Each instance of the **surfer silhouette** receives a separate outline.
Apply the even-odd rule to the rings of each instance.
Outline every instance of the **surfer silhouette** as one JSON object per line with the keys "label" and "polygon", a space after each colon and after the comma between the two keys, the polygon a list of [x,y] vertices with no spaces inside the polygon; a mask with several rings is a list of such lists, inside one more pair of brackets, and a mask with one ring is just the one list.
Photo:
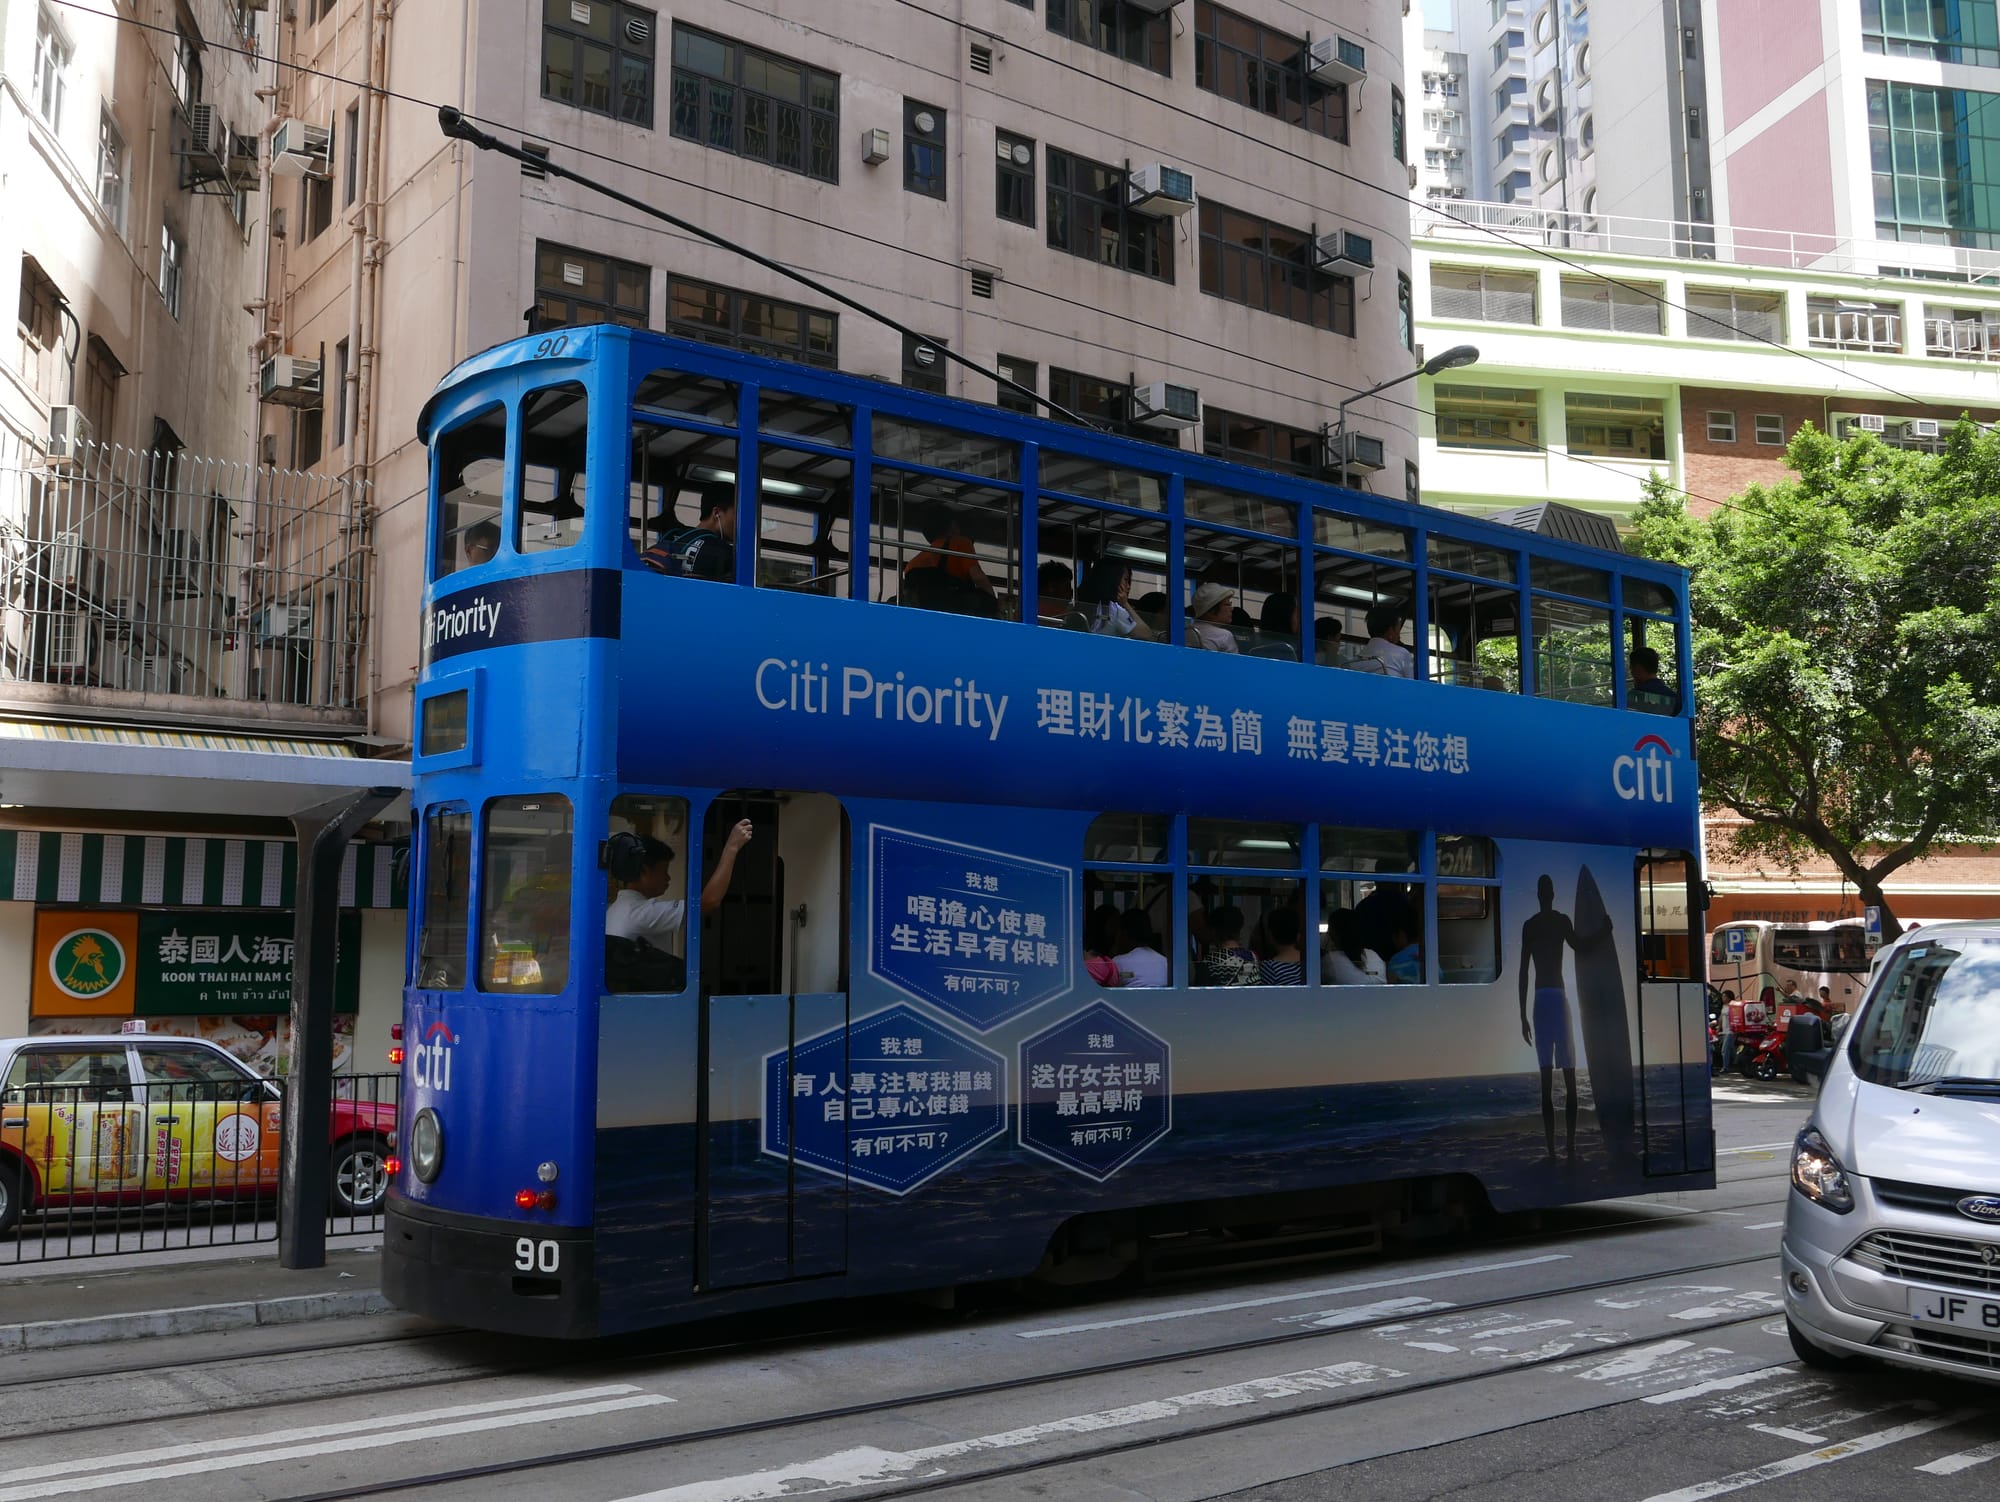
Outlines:
{"label": "surfer silhouette", "polygon": [[[1563,1070],[1565,1093],[1565,1134],[1567,1158],[1574,1159],[1578,1104],[1575,1053],[1563,976],[1564,948],[1579,949],[1578,935],[1569,917],[1554,908],[1555,888],[1551,876],[1543,874],[1536,889],[1541,909],[1523,923],[1519,992],[1523,1039],[1535,1048],[1540,1071],[1541,1107],[1548,1156],[1555,1158],[1553,1071],[1557,1066]],[[1531,1025],[1528,1007],[1531,968],[1534,976],[1534,1011]]]}

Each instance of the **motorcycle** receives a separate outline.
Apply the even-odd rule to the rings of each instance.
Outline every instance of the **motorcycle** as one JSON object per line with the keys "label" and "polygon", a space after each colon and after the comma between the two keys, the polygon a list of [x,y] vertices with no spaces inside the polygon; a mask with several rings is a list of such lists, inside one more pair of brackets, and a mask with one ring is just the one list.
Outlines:
{"label": "motorcycle", "polygon": [[1760,1080],[1770,1081],[1791,1073],[1791,1066],[1785,1050],[1785,1033],[1775,1029],[1755,1044],[1745,1066],[1745,1072]]}

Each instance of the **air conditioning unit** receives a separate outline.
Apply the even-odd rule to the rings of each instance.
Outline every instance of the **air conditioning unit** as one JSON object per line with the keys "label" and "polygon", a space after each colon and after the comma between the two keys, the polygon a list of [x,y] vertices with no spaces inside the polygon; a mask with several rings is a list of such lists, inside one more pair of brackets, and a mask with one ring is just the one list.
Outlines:
{"label": "air conditioning unit", "polygon": [[87,668],[90,662],[94,621],[82,611],[66,611],[52,614],[44,618],[43,629],[46,667],[52,671],[73,672]]}
{"label": "air conditioning unit", "polygon": [[215,105],[202,103],[191,106],[187,112],[189,128],[189,155],[211,161],[219,170],[231,150],[233,133]]}
{"label": "air conditioning unit", "polygon": [[1882,434],[1886,429],[1886,419],[1881,414],[1859,414],[1850,418],[1850,426],[1856,430]]}
{"label": "air conditioning unit", "polygon": [[1201,427],[1203,421],[1200,397],[1197,389],[1165,382],[1155,382],[1133,389],[1133,422],[1154,428],[1188,429]]}
{"label": "air conditioning unit", "polygon": [[310,607],[297,605],[272,605],[252,615],[251,632],[257,644],[266,646],[309,634],[311,621]]}
{"label": "air conditioning unit", "polygon": [[294,119],[281,121],[274,131],[271,144],[271,171],[278,176],[323,177],[331,174],[331,132],[329,128]]}
{"label": "air conditioning unit", "polygon": [[1155,164],[1132,172],[1128,182],[1128,204],[1141,212],[1156,216],[1178,216],[1192,207],[1195,201],[1193,178],[1187,171],[1165,164]]}
{"label": "air conditioning unit", "polygon": [[79,531],[58,532],[45,553],[44,568],[45,577],[50,584],[65,588],[75,588],[83,578],[89,553]]}
{"label": "air conditioning unit", "polygon": [[1315,263],[1321,270],[1340,275],[1352,276],[1373,270],[1372,238],[1346,230],[1339,230],[1317,238],[1314,249]]}
{"label": "air conditioning unit", "polygon": [[1912,418],[1904,421],[1902,425],[1905,435],[1912,438],[1935,439],[1940,436],[1941,428],[1939,420],[1926,418]]}
{"label": "air conditioning unit", "polygon": [[127,597],[115,597],[106,602],[103,630],[106,638],[122,640],[131,638],[136,627],[143,627],[146,613],[144,604]]}
{"label": "air conditioning unit", "polygon": [[1333,434],[1328,436],[1327,465],[1338,472],[1344,464],[1346,471],[1378,472],[1387,466],[1383,441],[1375,436],[1349,431],[1344,434],[1346,452],[1343,456],[1335,445]]}
{"label": "air conditioning unit", "polygon": [[75,462],[81,458],[81,450],[93,440],[92,426],[79,407],[72,405],[56,405],[51,407],[47,451],[50,461]]}
{"label": "air conditioning unit", "polygon": [[1362,45],[1347,38],[1335,34],[1314,41],[1309,45],[1306,70],[1315,81],[1325,84],[1359,84],[1367,75],[1365,49]]}
{"label": "air conditioning unit", "polygon": [[254,189],[258,182],[258,163],[259,137],[231,131],[228,152],[224,165],[226,179],[232,188],[246,192]]}
{"label": "air conditioning unit", "polygon": [[259,379],[260,402],[303,408],[318,408],[322,403],[322,361],[289,355],[275,355],[265,360],[260,368]]}

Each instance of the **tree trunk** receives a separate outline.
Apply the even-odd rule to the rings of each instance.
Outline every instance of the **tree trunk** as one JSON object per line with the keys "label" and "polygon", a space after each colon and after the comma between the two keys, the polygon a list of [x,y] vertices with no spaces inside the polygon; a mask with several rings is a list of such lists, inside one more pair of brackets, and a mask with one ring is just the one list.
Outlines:
{"label": "tree trunk", "polygon": [[1884,945],[1891,943],[1902,934],[1902,927],[1890,907],[1879,883],[1871,878],[1860,878],[1856,883],[1858,896],[1863,907],[1876,906],[1880,908],[1882,939]]}

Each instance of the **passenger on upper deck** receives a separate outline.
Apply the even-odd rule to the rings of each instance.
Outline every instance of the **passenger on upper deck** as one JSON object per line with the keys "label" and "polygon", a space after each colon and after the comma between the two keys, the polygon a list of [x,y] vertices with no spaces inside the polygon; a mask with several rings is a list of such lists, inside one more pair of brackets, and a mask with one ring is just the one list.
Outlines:
{"label": "passenger on upper deck", "polygon": [[1037,615],[1042,624],[1080,630],[1086,627],[1082,614],[1076,610],[1074,600],[1075,589],[1070,565],[1052,560],[1041,564],[1037,573],[1038,600]]}
{"label": "passenger on upper deck", "polygon": [[912,557],[903,569],[902,603],[916,607],[998,619],[1003,614],[994,586],[977,561],[972,542],[950,512],[940,509],[922,529],[930,547]]}
{"label": "passenger on upper deck", "polygon": [[1261,609],[1258,629],[1252,638],[1255,642],[1248,655],[1276,660],[1299,661],[1297,646],[1301,624],[1301,610],[1298,596],[1286,591],[1276,591],[1266,596]]}
{"label": "passenger on upper deck", "polygon": [[[622,886],[607,908],[605,931],[609,938],[642,939],[663,950],[676,949],[685,927],[685,898],[666,898],[674,851],[662,841],[648,836],[622,834],[612,838],[611,873]],[[739,821],[730,831],[712,874],[700,891],[700,911],[705,917],[718,909],[731,884],[737,855],[752,837],[752,825],[748,819]]]}
{"label": "passenger on upper deck", "polygon": [[1196,590],[1188,609],[1191,631],[1195,644],[1207,650],[1234,654],[1240,651],[1236,636],[1231,627],[1232,595],[1226,586],[1213,582],[1201,584]]}
{"label": "passenger on upper deck", "polygon": [[1076,597],[1092,633],[1148,641],[1157,639],[1154,631],[1137,618],[1130,607],[1131,568],[1121,560],[1101,556],[1089,564]]}
{"label": "passenger on upper deck", "polygon": [[1627,694],[1628,706],[1644,712],[1672,715],[1680,714],[1680,694],[1659,676],[1660,656],[1654,648],[1641,646],[1631,652]]}
{"label": "passenger on upper deck", "polygon": [[737,497],[735,483],[717,480],[698,483],[700,512],[698,524],[669,529],[641,556],[646,565],[657,572],[723,581],[735,580],[735,542],[737,515]]}
{"label": "passenger on upper deck", "polygon": [[1354,670],[1409,679],[1414,678],[1414,659],[1410,649],[1402,645],[1399,639],[1405,616],[1404,606],[1393,602],[1384,602],[1370,609],[1365,618],[1370,637],[1369,641],[1343,658],[1340,665]]}
{"label": "passenger on upper deck", "polygon": [[465,566],[470,567],[489,561],[497,554],[500,540],[500,530],[495,522],[488,520],[476,523],[466,528],[463,537],[463,547]]}

